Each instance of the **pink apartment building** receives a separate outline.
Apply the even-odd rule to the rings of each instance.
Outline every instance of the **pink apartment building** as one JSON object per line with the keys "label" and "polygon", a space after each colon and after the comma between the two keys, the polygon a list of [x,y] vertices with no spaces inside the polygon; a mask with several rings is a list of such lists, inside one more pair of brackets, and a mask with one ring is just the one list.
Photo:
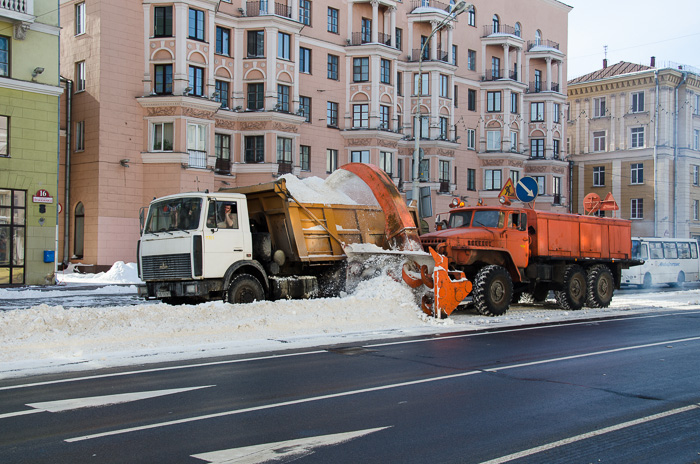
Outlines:
{"label": "pink apartment building", "polygon": [[[118,260],[134,261],[139,233],[139,212],[155,197],[174,193],[268,182],[283,174],[324,177],[347,162],[368,162],[382,167],[410,199],[415,135],[420,137],[420,187],[434,214],[447,211],[449,202],[457,195],[470,204],[494,202],[507,178],[536,177],[540,191],[535,208],[565,211],[569,209],[570,167],[564,147],[565,133],[567,18],[570,7],[556,0],[475,0],[472,7],[442,27],[451,5],[437,0],[287,1],[203,0],[171,1],[61,0],[61,66],[73,97],[64,99],[64,143],[61,170],[64,211],[60,226],[59,258],[107,267]],[[421,57],[421,48],[435,30]],[[414,115],[420,114],[418,127],[414,127]]]}

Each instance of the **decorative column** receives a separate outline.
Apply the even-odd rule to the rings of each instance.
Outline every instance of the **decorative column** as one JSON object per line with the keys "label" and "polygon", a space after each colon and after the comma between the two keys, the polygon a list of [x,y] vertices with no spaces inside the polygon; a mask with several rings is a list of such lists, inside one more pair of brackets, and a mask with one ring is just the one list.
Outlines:
{"label": "decorative column", "polygon": [[378,31],[379,27],[378,6],[379,5],[378,0],[371,0],[372,12],[372,23],[371,40],[374,44],[378,42]]}
{"label": "decorative column", "polygon": [[272,110],[277,102],[277,83],[276,79],[277,51],[277,46],[278,42],[277,37],[279,30],[276,28],[270,28],[265,30],[266,38],[266,67],[267,65],[265,110]]}
{"label": "decorative column", "polygon": [[552,59],[551,57],[547,57],[545,58],[546,62],[546,83],[545,88],[548,92],[552,90],[551,86],[552,72]]}
{"label": "decorative column", "polygon": [[[432,60],[436,60],[437,58],[437,40],[433,40],[435,39],[433,38],[430,39],[430,55],[429,59]],[[437,29],[438,22],[434,21],[431,21],[432,33],[434,34],[436,31],[436,27]]]}
{"label": "decorative column", "polygon": [[144,54],[144,64],[143,87],[143,95],[149,95],[154,87],[152,87],[152,82],[150,68],[150,56],[152,52],[149,41],[150,33],[151,35],[150,29],[152,24],[152,20],[150,16],[150,4],[143,4],[144,14],[144,50],[146,51]]}
{"label": "decorative column", "polygon": [[397,9],[395,5],[390,8],[390,46],[393,48],[397,48],[396,27],[396,13]]}
{"label": "decorative column", "polygon": [[508,79],[510,78],[509,74],[510,70],[509,49],[510,48],[508,44],[507,43],[502,45],[504,54],[504,73],[503,78]]}
{"label": "decorative column", "polygon": [[353,8],[354,4],[352,0],[350,0],[347,4],[347,15],[348,19],[347,28],[347,42],[348,44],[352,43],[353,25]]}
{"label": "decorative column", "polygon": [[188,8],[187,4],[181,3],[174,3],[174,9],[176,28],[178,32],[175,36],[175,58],[173,78],[173,93],[180,96],[189,83],[189,78],[187,66],[187,55],[186,32],[179,32],[188,30]]}
{"label": "decorative column", "polygon": [[454,63],[453,48],[453,31],[454,25],[453,23],[446,26],[447,30],[447,41],[448,63],[451,63],[450,64]]}
{"label": "decorative column", "polygon": [[244,35],[245,29],[239,28],[233,28],[233,34],[234,40],[232,44],[234,47],[235,52],[232,58],[233,62],[233,82],[232,95],[233,99],[232,104],[232,108],[239,106],[246,108],[246,103],[243,79],[244,75],[243,70],[243,61],[242,57],[245,56],[244,43]]}
{"label": "decorative column", "polygon": [[563,93],[563,60],[559,60],[558,62],[557,60],[558,73],[558,77],[559,93]]}

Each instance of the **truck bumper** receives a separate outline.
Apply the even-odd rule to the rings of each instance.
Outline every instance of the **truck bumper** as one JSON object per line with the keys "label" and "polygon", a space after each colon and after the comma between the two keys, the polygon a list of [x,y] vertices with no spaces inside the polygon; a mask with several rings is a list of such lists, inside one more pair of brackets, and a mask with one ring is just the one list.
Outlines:
{"label": "truck bumper", "polygon": [[212,292],[221,292],[221,281],[216,281],[199,280],[195,281],[147,282],[144,286],[139,286],[138,291],[139,296],[149,299],[178,298],[198,298],[209,299]]}

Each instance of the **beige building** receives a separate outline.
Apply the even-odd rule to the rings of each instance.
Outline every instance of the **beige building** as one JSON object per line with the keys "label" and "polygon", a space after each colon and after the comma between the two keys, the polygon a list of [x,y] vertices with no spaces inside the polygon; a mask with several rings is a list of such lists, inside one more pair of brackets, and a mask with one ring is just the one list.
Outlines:
{"label": "beige building", "polygon": [[[139,232],[139,210],[158,195],[267,182],[284,173],[324,177],[344,164],[355,161],[377,164],[390,174],[401,191],[411,197],[414,133],[420,137],[420,186],[434,213],[447,211],[452,198],[459,195],[470,204],[494,202],[506,179],[532,175],[541,183],[536,208],[566,211],[568,207],[569,171],[564,144],[566,127],[562,117],[566,99],[567,5],[555,0],[478,0],[454,21],[447,20],[450,3],[428,0],[285,1],[203,0],[177,1],[61,0],[63,75],[72,81],[73,95],[62,177],[69,183],[66,216],[61,217],[63,259],[108,266],[117,260],[133,261]],[[76,14],[84,11],[85,29],[76,28]],[[414,131],[414,114],[420,114],[420,122]]]}
{"label": "beige building", "polygon": [[573,197],[574,212],[583,213],[583,198],[589,193],[596,193],[603,198],[611,192],[620,207],[618,216],[632,220],[632,234],[640,236],[700,237],[700,82],[698,70],[685,66],[656,67],[654,57],[649,66],[621,62],[594,72],[568,81],[569,125],[567,142],[570,158],[574,162]]}

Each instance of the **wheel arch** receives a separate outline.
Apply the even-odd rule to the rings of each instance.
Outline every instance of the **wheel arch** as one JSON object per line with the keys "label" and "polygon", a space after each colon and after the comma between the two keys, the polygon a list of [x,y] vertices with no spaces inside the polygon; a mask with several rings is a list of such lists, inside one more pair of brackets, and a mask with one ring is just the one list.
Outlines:
{"label": "wheel arch", "polygon": [[232,279],[237,275],[243,273],[247,273],[253,276],[259,280],[263,287],[265,294],[269,296],[269,283],[266,272],[261,264],[254,260],[244,260],[242,261],[238,261],[232,264],[227,270],[224,276],[223,283],[223,294],[225,296]]}

